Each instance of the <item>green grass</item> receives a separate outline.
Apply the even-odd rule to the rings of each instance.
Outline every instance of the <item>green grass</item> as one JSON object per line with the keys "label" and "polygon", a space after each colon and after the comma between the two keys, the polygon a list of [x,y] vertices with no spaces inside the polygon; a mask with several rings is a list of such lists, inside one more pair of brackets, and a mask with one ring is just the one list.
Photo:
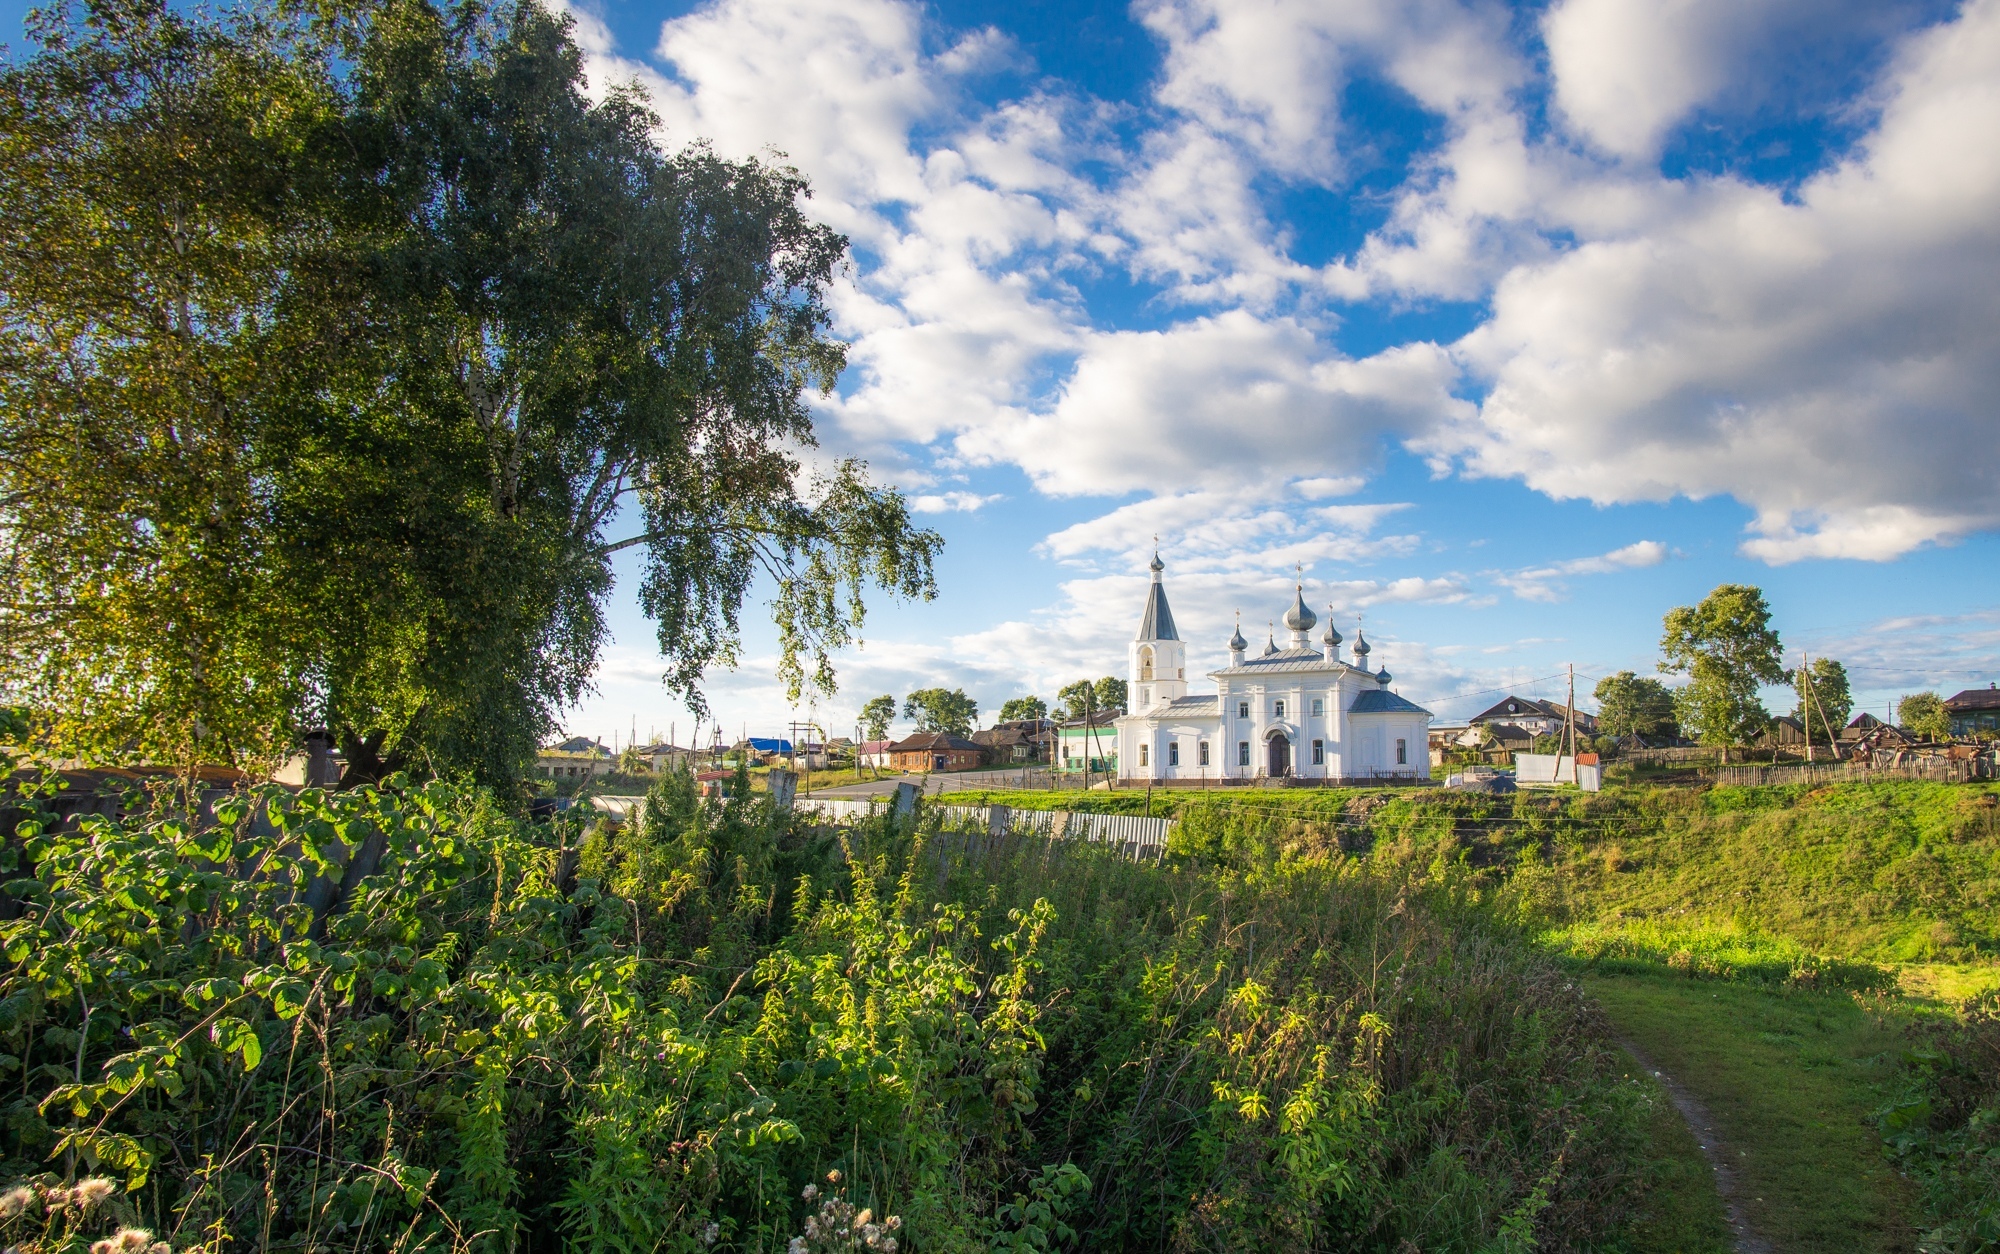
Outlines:
{"label": "green grass", "polygon": [[1622,1034],[1708,1106],[1743,1183],[1745,1209],[1754,1228],[1785,1254],[1855,1254],[1913,1249],[1909,1189],[1883,1159],[1879,1142],[1864,1118],[1888,1099],[1893,1087],[1894,1054],[1903,1039],[1893,1015],[1878,1014],[1852,995],[1656,975],[1590,976],[1585,984]]}
{"label": "green grass", "polygon": [[1734,1247],[1712,1171],[1699,1146],[1662,1087],[1637,1065],[1629,1065],[1624,1073],[1629,1080],[1646,1088],[1651,1098],[1643,1192],[1636,1201],[1631,1225],[1619,1254],[1731,1254]]}

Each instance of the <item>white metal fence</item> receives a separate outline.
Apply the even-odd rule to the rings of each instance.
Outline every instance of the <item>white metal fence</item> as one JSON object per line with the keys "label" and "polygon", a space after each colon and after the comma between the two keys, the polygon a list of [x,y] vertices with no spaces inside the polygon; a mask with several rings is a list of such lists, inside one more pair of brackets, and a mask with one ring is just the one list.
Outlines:
{"label": "white metal fence", "polygon": [[[1002,806],[927,805],[925,811],[939,815],[947,824],[976,826],[991,833],[1032,833],[1046,837],[1112,843],[1131,847],[1135,855],[1158,856],[1163,853],[1176,822],[1165,818],[1066,811],[1025,810]],[[794,801],[794,810],[817,813],[839,825],[885,811],[888,800],[827,799],[803,797]]]}

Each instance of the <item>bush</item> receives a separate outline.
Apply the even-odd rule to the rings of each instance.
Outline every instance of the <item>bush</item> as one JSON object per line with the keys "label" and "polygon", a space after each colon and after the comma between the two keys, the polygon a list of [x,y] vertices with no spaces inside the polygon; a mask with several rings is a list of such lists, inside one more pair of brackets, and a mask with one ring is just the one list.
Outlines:
{"label": "bush", "polygon": [[5,1105],[5,1168],[43,1190],[106,1171],[126,1190],[95,1216],[143,1227],[175,1248],[668,1250],[822,1248],[834,1235],[879,1249],[1359,1249],[1583,1249],[1617,1226],[1640,1138],[1640,1090],[1616,1081],[1601,1026],[1577,988],[1481,904],[1457,872],[1344,859],[1336,848],[1157,869],[1095,847],[870,823],[840,834],[804,827],[757,797],[702,801],[684,774],[658,780],[638,822],[620,831],[528,825],[500,812],[486,793],[438,784],[332,794],[266,789],[203,808],[164,793],[123,819],[30,820],[16,839],[0,1031],[21,1080]]}
{"label": "bush", "polygon": [[1876,1123],[1900,1168],[1918,1183],[1932,1228],[1918,1240],[1922,1254],[1973,1254],[2000,1249],[2000,995],[1990,994],[1964,1006],[1954,1021],[1921,1021],[1912,1028],[1915,1039],[1903,1058],[1906,1087],[1900,1098],[1877,1113]]}

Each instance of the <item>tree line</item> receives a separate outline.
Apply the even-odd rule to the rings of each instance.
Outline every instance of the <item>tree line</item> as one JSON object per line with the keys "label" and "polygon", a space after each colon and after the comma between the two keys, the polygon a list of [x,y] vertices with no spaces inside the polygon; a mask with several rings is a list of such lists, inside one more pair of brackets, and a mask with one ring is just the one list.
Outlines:
{"label": "tree line", "polygon": [[[1601,732],[1614,737],[1633,735],[1646,739],[1688,738],[1724,749],[1749,745],[1768,731],[1774,718],[1760,699],[1764,685],[1788,685],[1796,695],[1791,716],[1815,743],[1832,743],[1849,721],[1854,705],[1847,669],[1839,660],[1819,656],[1790,669],[1784,665],[1782,644],[1761,588],[1725,583],[1696,605],[1673,608],[1664,618],[1659,672],[1687,677],[1678,688],[1628,670],[1601,679],[1594,688]],[[1904,697],[1896,707],[1896,723],[1919,740],[1950,739],[1949,715],[1937,693],[1925,692]]]}
{"label": "tree line", "polygon": [[864,591],[929,599],[940,540],[854,460],[805,467],[815,437],[808,393],[830,387],[846,362],[826,301],[847,240],[806,215],[807,182],[782,163],[724,160],[696,141],[670,152],[636,87],[589,93],[569,20],[531,0],[354,0],[209,11],[150,0],[96,0],[29,16],[30,51],[0,73],[0,689],[32,709],[43,748],[82,760],[252,765],[286,757],[306,728],[325,727],[345,754],[349,784],[403,771],[514,781],[561,709],[587,691],[603,641],[613,554],[634,549],[669,691],[701,713],[704,670],[738,661],[741,610],[756,585],[773,588],[782,677],[791,694],[835,687],[831,657],[865,621]]}
{"label": "tree line", "polygon": [[[1036,695],[1009,698],[999,707],[998,722],[1036,721],[1052,717],[1058,721],[1074,721],[1089,717],[1100,718],[1124,713],[1128,698],[1127,681],[1106,675],[1096,680],[1079,680],[1060,688],[1054,707]],[[900,703],[901,717],[915,724],[917,734],[938,732],[963,737],[971,734],[979,720],[979,704],[961,688],[928,687],[910,692]],[[860,722],[868,741],[884,740],[898,716],[899,702],[893,694],[884,694],[866,701],[860,710]]]}

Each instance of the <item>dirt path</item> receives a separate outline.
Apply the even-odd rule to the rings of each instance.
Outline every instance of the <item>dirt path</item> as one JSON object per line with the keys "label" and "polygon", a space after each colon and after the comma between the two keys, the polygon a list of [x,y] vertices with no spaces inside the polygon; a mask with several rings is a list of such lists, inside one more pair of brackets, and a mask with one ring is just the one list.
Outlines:
{"label": "dirt path", "polygon": [[1660,1083],[1692,1133],[1714,1172],[1717,1189],[1723,1201],[1728,1222],[1734,1237],[1737,1254],[1775,1254],[1774,1247],[1753,1231],[1744,1208],[1741,1184],[1712,1118],[1702,1102],[1672,1077],[1659,1070],[1643,1051],[1629,1040],[1619,1039],[1618,1043],[1637,1063]]}

